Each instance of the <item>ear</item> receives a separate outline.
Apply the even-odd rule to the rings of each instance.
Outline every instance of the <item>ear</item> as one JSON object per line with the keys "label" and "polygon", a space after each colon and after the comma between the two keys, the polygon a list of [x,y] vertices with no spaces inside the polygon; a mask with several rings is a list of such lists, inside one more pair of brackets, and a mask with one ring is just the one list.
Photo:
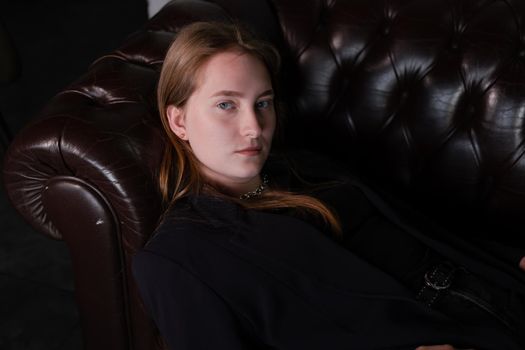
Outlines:
{"label": "ear", "polygon": [[182,140],[188,140],[185,125],[184,117],[184,113],[182,109],[174,106],[175,105],[169,105],[166,111],[169,124],[171,130]]}

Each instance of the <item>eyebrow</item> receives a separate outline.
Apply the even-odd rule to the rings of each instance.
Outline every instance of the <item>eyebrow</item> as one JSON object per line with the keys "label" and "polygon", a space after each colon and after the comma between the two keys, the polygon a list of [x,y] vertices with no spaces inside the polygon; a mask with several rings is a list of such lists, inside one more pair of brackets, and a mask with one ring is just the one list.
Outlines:
{"label": "eyebrow", "polygon": [[[241,92],[229,90],[222,90],[217,92],[210,96],[210,97],[223,96],[242,97],[245,95]],[[257,96],[259,98],[265,96],[269,96],[274,94],[272,89],[270,89],[263,92]]]}

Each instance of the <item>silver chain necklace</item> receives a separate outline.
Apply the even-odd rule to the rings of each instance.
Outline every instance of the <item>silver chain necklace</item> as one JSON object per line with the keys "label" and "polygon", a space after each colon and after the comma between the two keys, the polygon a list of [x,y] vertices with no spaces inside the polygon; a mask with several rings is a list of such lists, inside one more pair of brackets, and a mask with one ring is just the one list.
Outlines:
{"label": "silver chain necklace", "polygon": [[241,197],[238,197],[242,200],[250,199],[251,198],[260,196],[265,189],[268,183],[268,178],[267,174],[262,174],[262,181],[260,185],[253,191],[247,192],[239,196]]}

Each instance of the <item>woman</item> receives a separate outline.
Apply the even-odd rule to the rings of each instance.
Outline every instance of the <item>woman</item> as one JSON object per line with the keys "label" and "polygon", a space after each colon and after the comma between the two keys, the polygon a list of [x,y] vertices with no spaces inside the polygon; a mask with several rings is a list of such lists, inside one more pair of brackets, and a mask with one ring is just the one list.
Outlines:
{"label": "woman", "polygon": [[[492,305],[493,298],[508,301],[509,296],[497,293],[509,286],[525,288],[510,275],[503,289],[470,276],[460,256],[453,264],[444,256],[457,254],[455,248],[440,249],[440,245],[404,223],[369,189],[353,179],[329,183],[316,174],[303,174],[308,180],[325,184],[310,188],[278,159],[268,159],[273,138],[281,120],[276,77],[280,58],[274,48],[254,38],[238,27],[224,24],[196,23],[181,30],[168,52],[161,73],[158,91],[158,105],[164,127],[169,139],[159,178],[161,191],[168,208],[159,227],[144,249],[134,257],[133,271],[145,305],[170,349],[416,349],[450,349],[449,343],[460,348],[499,349],[519,349],[520,314],[503,312]],[[477,289],[469,296],[487,293],[491,299],[467,300],[461,295],[466,289]],[[521,301],[512,300],[512,305],[522,309]],[[379,246],[373,244],[375,240],[386,243]]]}

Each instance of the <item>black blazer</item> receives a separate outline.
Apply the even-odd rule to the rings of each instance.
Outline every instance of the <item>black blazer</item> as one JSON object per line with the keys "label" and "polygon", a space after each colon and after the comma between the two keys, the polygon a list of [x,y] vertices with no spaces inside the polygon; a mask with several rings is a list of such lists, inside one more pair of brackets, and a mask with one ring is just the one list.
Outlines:
{"label": "black blazer", "polygon": [[[341,244],[322,231],[319,224],[279,212],[265,212],[243,209],[229,201],[209,196],[193,196],[179,202],[168,214],[154,236],[143,250],[136,255],[133,262],[133,272],[144,302],[170,349],[412,349],[425,344],[452,344],[459,347],[473,347],[477,349],[522,349],[504,331],[485,325],[472,325],[460,323],[415,300],[415,292],[362,255],[344,247],[353,239],[347,239]],[[506,265],[497,263],[488,267],[469,251],[466,255],[451,242],[443,243],[421,234],[418,229],[407,225],[367,188],[358,182],[350,181],[343,186],[316,193],[343,213],[344,229],[358,243],[364,232],[383,232],[384,236],[402,232],[466,265],[474,270],[481,269],[487,274],[504,275],[503,281],[513,288],[524,288],[523,280]],[[416,253],[408,265],[391,253],[385,262],[396,266],[393,271],[408,271],[420,258]],[[396,247],[383,248],[377,255],[382,256],[385,251],[400,249],[405,245],[401,243]]]}

